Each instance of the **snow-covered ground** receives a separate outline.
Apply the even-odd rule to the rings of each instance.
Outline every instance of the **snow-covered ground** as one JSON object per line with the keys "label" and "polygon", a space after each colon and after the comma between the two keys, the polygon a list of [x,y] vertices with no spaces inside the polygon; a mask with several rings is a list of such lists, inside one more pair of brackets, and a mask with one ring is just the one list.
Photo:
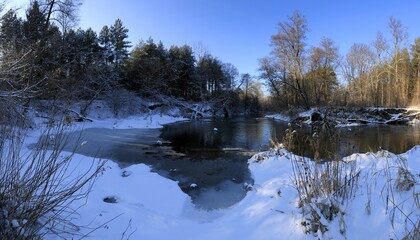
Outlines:
{"label": "snow-covered ground", "polygon": [[[296,179],[296,164],[308,164],[308,160],[294,155],[281,148],[258,154],[248,161],[255,183],[242,201],[227,209],[208,212],[195,209],[188,195],[182,192],[176,183],[150,171],[149,167],[139,164],[122,169],[115,162],[107,161],[88,198],[72,203],[73,208],[79,207],[78,214],[72,216],[71,223],[82,227],[67,238],[77,238],[89,233],[88,239],[314,239],[401,239],[413,224],[417,224],[420,217],[419,192],[420,171],[418,167],[420,163],[420,148],[416,147],[406,153],[398,155],[383,151],[377,153],[355,154],[346,158],[338,175],[346,177],[346,182],[353,184],[351,195],[343,201],[334,194],[307,198],[307,205],[301,203],[297,189],[301,179]],[[75,127],[138,128],[146,128],[159,127],[164,124],[184,119],[157,114],[149,114],[145,116],[135,116],[125,119],[102,119],[91,117],[94,122],[79,124]],[[89,168],[96,159],[76,154],[73,158],[71,166],[79,172]],[[325,233],[307,231],[311,226],[311,209],[316,211],[320,217],[319,221],[329,229]],[[407,170],[411,173],[404,176],[409,180],[413,179],[415,183],[407,190],[397,190],[396,178],[401,180],[402,169]],[[339,209],[330,220],[316,206],[324,206],[329,203],[335,203]],[[40,133],[36,129],[28,138],[27,143],[34,142]],[[309,160],[309,169],[315,169],[317,165]],[[53,235],[49,235],[46,239],[60,239]],[[315,177],[314,172],[307,172],[308,175]],[[116,203],[108,203],[103,200],[111,200]]]}
{"label": "snow-covered ground", "polygon": [[306,111],[300,112],[294,117],[287,116],[281,113],[266,115],[263,117],[288,122],[293,122],[299,124],[311,125],[319,121],[326,119],[336,127],[350,127],[366,125],[383,124],[403,124],[416,125],[420,124],[420,120],[418,118],[420,115],[420,108],[358,108],[354,109],[336,108],[312,108]]}

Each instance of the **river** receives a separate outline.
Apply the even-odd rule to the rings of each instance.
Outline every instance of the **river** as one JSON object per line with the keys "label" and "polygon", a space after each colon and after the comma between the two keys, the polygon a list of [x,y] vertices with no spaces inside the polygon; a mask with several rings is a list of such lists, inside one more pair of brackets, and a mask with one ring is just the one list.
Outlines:
{"label": "river", "polygon": [[[245,197],[249,186],[253,184],[252,175],[249,170],[247,160],[257,152],[266,150],[270,148],[270,139],[281,141],[288,126],[285,122],[262,118],[238,118],[231,119],[197,120],[182,122],[167,125],[162,129],[127,129],[123,130],[113,129],[92,128],[70,134],[68,144],[65,150],[73,150],[76,142],[85,142],[84,147],[78,148],[77,152],[88,156],[111,159],[119,163],[122,167],[138,163],[144,163],[150,166],[152,170],[165,177],[177,181],[181,189],[189,195],[197,208],[207,210],[222,209],[230,206],[240,201]],[[382,125],[371,126],[347,127],[338,129],[339,138],[334,148],[328,150],[342,156],[358,152],[376,151],[380,149],[386,149],[395,153],[402,153],[420,143],[420,127],[403,125],[394,126]],[[308,156],[314,155],[307,138],[313,134],[311,127],[295,127],[297,138],[295,153]],[[322,142],[326,149],[332,145],[327,141]]]}

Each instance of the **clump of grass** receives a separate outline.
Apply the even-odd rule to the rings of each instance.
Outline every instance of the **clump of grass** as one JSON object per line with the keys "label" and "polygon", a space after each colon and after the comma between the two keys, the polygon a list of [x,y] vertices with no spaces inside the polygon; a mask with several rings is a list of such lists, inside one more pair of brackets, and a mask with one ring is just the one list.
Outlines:
{"label": "clump of grass", "polygon": [[313,155],[313,159],[319,161],[325,158],[326,161],[332,161],[339,160],[339,156],[337,152],[340,142],[340,130],[331,125],[329,121],[325,117],[323,121],[312,126],[312,132],[313,132],[312,136],[309,136],[307,140],[310,144]]}
{"label": "clump of grass", "polygon": [[[345,212],[342,208],[354,195],[359,177],[359,172],[355,171],[355,164],[343,162],[336,153],[329,150],[338,148],[339,142],[339,132],[333,127],[331,127],[328,121],[324,121],[313,126],[313,134],[306,140],[310,144],[313,155],[313,159],[297,156],[291,158],[291,163],[293,171],[292,179],[299,196],[299,201],[298,205],[301,209],[305,219],[302,223],[306,233],[322,234],[328,231],[327,223],[339,216],[340,232],[344,235],[346,230],[344,219]],[[290,129],[286,131],[283,144],[286,148],[291,149],[295,148],[296,141],[294,139],[296,135],[294,131]],[[330,146],[325,146],[326,142]]]}
{"label": "clump of grass", "polygon": [[340,218],[340,232],[345,233],[345,224],[342,220],[345,213],[342,207],[353,197],[356,190],[359,177],[359,172],[354,170],[355,163],[345,163],[341,161],[326,161],[320,162],[314,161],[308,158],[300,157],[291,158],[293,173],[293,181],[298,193],[299,199],[298,206],[301,208],[306,220],[305,228],[307,233],[311,232],[315,233],[319,231],[323,233],[328,230],[326,226],[328,222],[334,220],[338,215]]}

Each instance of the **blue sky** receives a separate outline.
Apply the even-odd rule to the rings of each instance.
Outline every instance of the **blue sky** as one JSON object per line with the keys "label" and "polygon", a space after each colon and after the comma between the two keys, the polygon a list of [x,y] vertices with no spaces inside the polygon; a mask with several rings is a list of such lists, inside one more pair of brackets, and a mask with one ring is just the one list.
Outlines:
{"label": "blue sky", "polygon": [[[308,36],[307,43],[312,46],[318,44],[322,37],[328,37],[333,39],[339,47],[341,54],[345,54],[353,43],[372,43],[378,31],[382,31],[386,37],[390,38],[387,26],[390,15],[400,20],[407,29],[410,37],[407,43],[412,44],[414,37],[420,37],[420,1],[411,0],[393,1],[388,0],[372,1],[349,0],[343,1],[307,0],[186,0],[85,0],[80,10],[80,26],[84,29],[91,27],[98,32],[105,25],[110,25],[119,17],[129,30],[129,39],[134,46],[141,39],[147,39],[150,35],[156,41],[161,40],[165,46],[187,44],[194,46],[201,42],[212,54],[225,62],[229,62],[235,65],[241,73],[257,74],[258,59],[268,55],[270,51],[270,36],[277,32],[277,23],[285,20],[296,10],[300,11],[307,18],[310,30]],[[18,2],[22,0],[11,1]]]}

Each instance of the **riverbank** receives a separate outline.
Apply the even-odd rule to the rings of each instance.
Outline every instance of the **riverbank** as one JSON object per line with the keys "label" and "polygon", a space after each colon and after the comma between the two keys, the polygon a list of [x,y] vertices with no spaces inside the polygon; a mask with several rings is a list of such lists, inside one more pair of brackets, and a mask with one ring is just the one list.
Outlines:
{"label": "riverbank", "polygon": [[[417,168],[420,157],[420,148],[416,147],[406,153],[398,155],[383,151],[378,153],[356,154],[345,159],[343,166],[338,168],[342,186],[350,184],[353,189],[347,189],[348,197],[343,198],[327,188],[319,196],[304,200],[306,196],[296,183],[305,184],[304,179],[295,179],[300,175],[294,175],[293,161],[300,164],[309,162],[280,148],[258,154],[249,160],[249,167],[255,182],[245,198],[239,203],[225,210],[203,211],[194,208],[189,197],[180,190],[177,183],[152,173],[148,167],[140,163],[126,168],[121,168],[111,160],[107,162],[101,175],[97,180],[88,198],[79,209],[79,214],[73,217],[73,223],[82,227],[77,232],[83,235],[90,232],[92,228],[98,228],[89,234],[91,239],[128,239],[162,239],[170,238],[179,239],[301,239],[359,239],[376,236],[372,239],[399,239],[406,235],[420,217],[418,205],[418,184],[420,173]],[[91,162],[96,160],[77,154],[72,160],[81,170]],[[308,174],[312,176],[316,167],[309,161],[310,166]],[[310,185],[306,185],[305,191],[312,192]],[[115,199],[113,203],[104,202],[107,199]],[[330,184],[329,178],[321,183]],[[336,209],[332,211],[324,209]],[[49,239],[55,239],[52,235]]]}
{"label": "riverbank", "polygon": [[420,123],[420,110],[417,108],[329,108],[323,107],[325,108],[313,108],[307,111],[298,112],[293,115],[281,113],[265,115],[266,118],[270,118],[282,121],[290,122],[297,125],[305,124],[310,125],[316,124],[322,122],[328,122],[331,126],[342,127],[385,124],[390,125],[410,124],[414,125]]}

